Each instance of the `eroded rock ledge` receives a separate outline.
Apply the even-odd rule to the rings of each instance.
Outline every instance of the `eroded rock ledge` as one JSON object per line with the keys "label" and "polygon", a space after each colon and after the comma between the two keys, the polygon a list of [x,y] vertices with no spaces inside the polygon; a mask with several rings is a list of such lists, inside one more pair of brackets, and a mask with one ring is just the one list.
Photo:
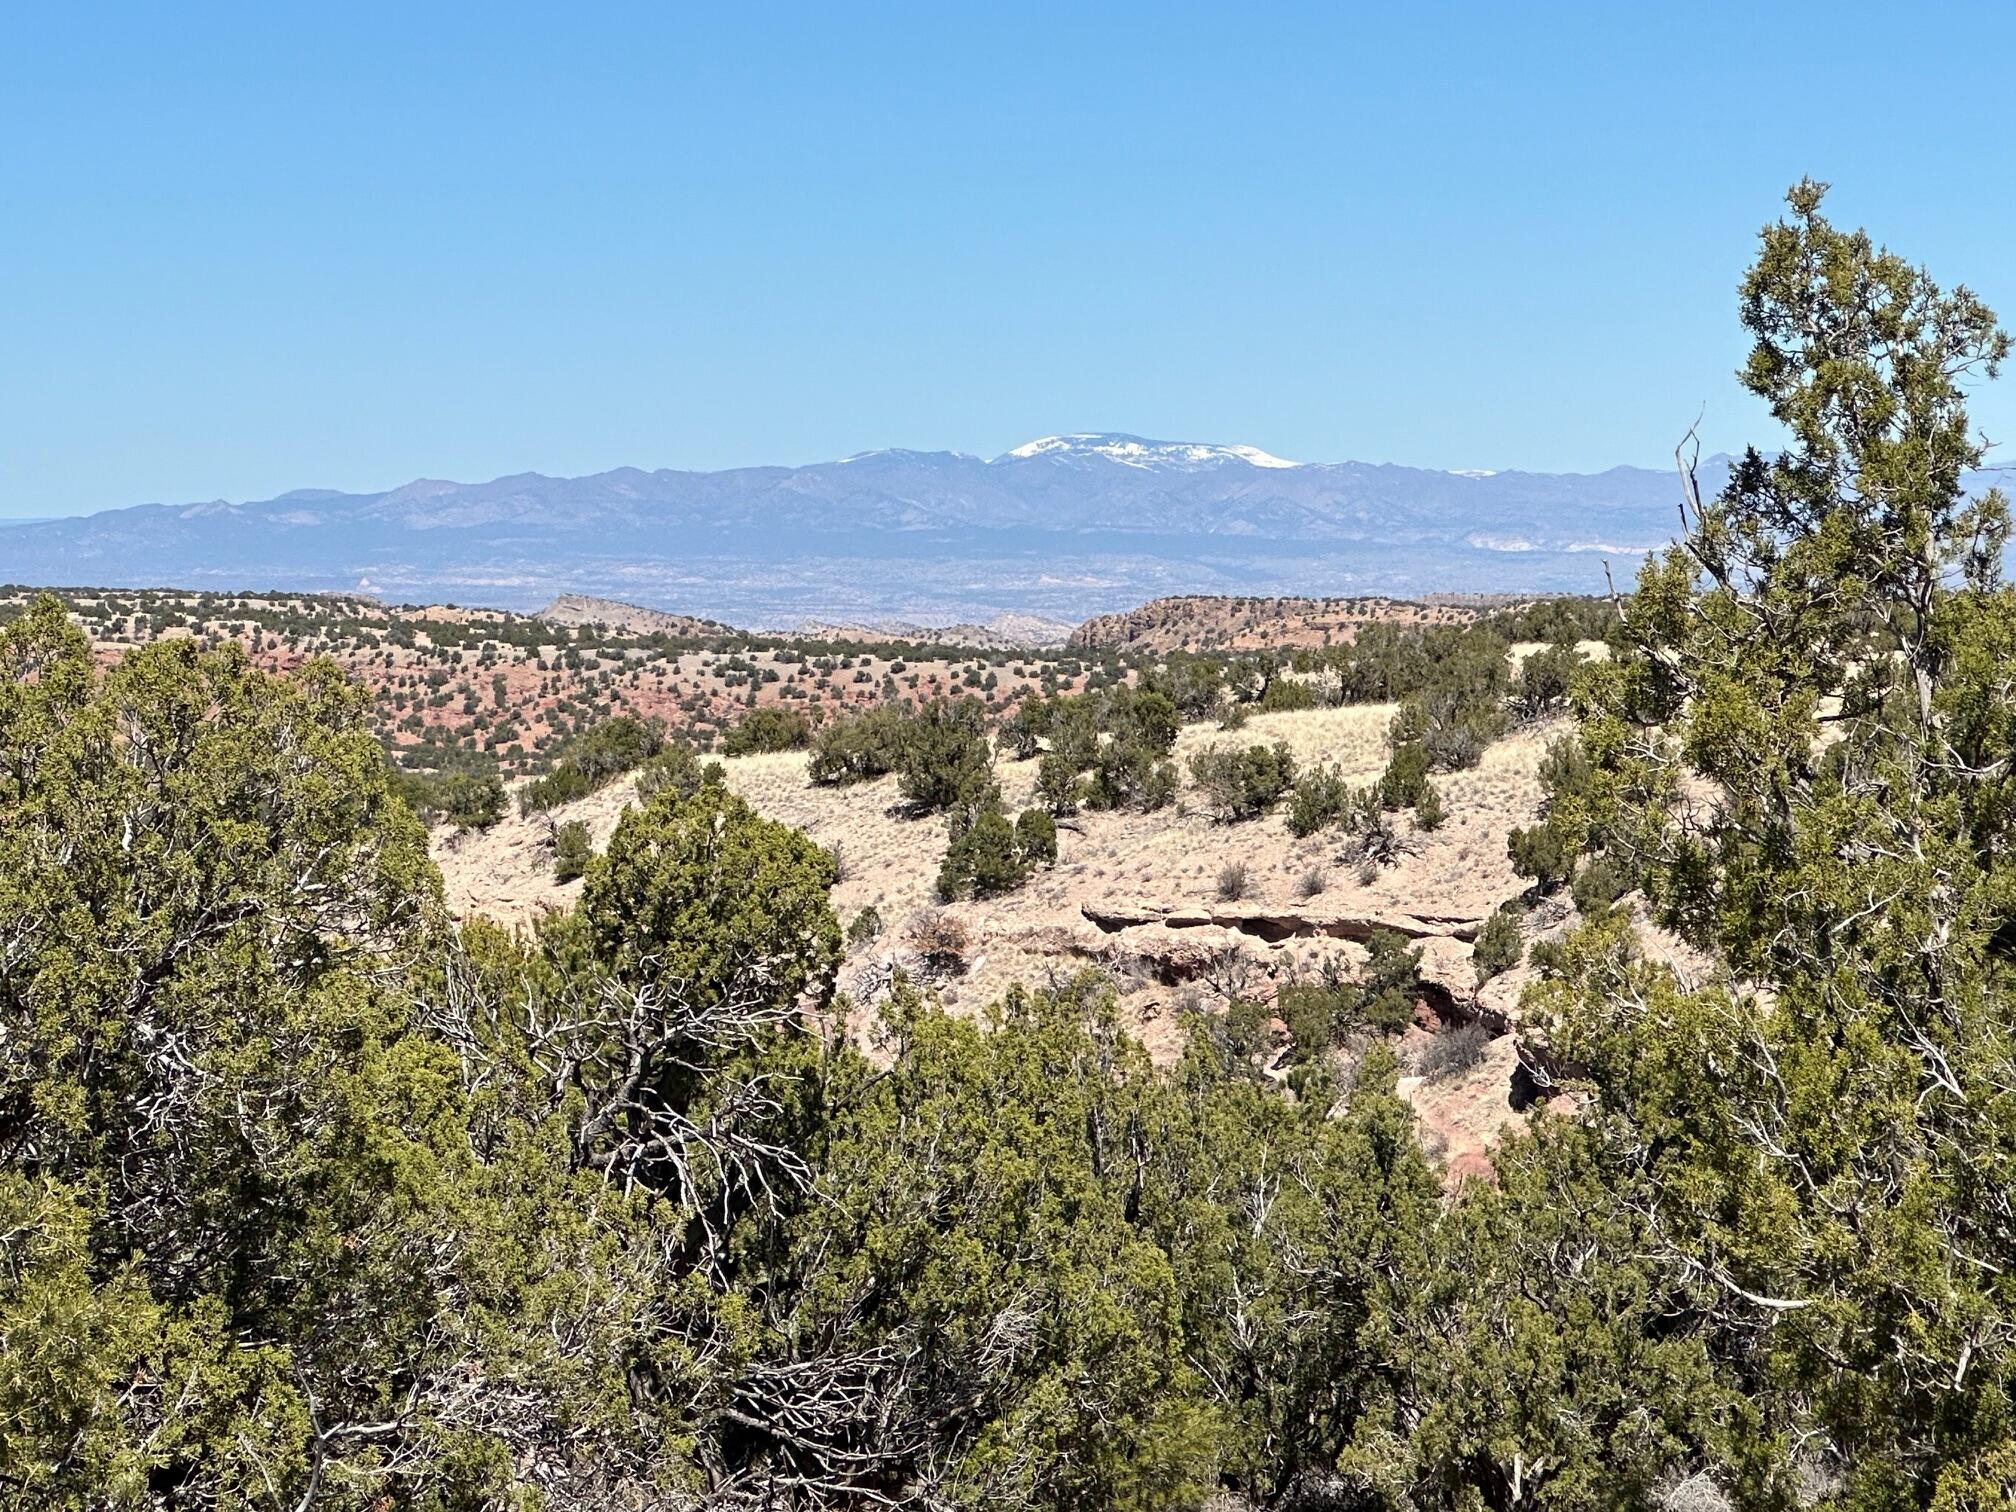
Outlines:
{"label": "eroded rock ledge", "polygon": [[1107,934],[1150,923],[1174,929],[1209,927],[1228,929],[1271,943],[1300,938],[1335,938],[1364,943],[1376,930],[1387,929],[1411,939],[1442,937],[1473,941],[1485,920],[1480,916],[1326,910],[1254,903],[1170,904],[1142,899],[1108,899],[1081,904],[1083,916]]}

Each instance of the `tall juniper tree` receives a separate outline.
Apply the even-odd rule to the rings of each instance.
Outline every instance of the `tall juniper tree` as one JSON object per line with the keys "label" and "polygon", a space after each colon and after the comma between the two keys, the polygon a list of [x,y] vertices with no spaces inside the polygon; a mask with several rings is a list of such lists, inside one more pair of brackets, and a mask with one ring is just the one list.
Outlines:
{"label": "tall juniper tree", "polygon": [[1790,435],[1782,455],[1745,454],[1712,501],[1688,483],[1685,537],[1644,571],[1624,622],[1625,653],[1580,681],[1582,767],[1555,797],[1551,828],[1640,876],[1662,920],[1718,966],[1703,986],[1637,957],[1621,924],[1594,925],[1569,947],[1570,968],[1540,994],[1556,1054],[1594,1090],[1596,1133],[1672,1292],[1663,1329],[1693,1334],[1757,1411],[1755,1443],[1775,1445],[1776,1472],[1749,1465],[1748,1498],[1792,1494],[1846,1508],[1972,1507],[2016,1495],[2016,1037],[2012,1037],[2016,838],[2016,598],[2000,579],[2009,515],[1998,492],[1967,493],[1986,446],[1968,426],[1965,387],[1995,373],[2010,343],[1983,302],[1822,216],[1823,185],[1797,185],[1742,286],[1741,316],[1755,344],[1741,375]]}

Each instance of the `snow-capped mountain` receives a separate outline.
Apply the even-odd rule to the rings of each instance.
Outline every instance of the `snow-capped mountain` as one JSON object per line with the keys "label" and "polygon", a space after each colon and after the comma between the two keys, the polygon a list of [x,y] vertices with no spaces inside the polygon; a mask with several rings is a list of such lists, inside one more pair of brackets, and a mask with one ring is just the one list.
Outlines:
{"label": "snow-capped mountain", "polygon": [[696,472],[626,468],[576,479],[523,474],[472,484],[423,479],[375,494],[306,489],[261,502],[154,505],[0,528],[0,582],[349,590],[364,582],[389,597],[530,606],[573,591],[743,623],[896,618],[939,624],[1012,611],[1076,618],[1170,592],[1357,593],[1600,588],[1606,555],[1624,577],[1672,532],[1676,484],[1668,472],[1622,468],[1595,475],[1433,470],[1353,462],[1293,462],[1250,445],[1157,441],[1118,433],[1041,437],[992,458],[892,448],[813,465]]}
{"label": "snow-capped mountain", "polygon": [[1296,468],[1303,464],[1282,459],[1253,446],[1162,442],[1118,433],[1083,433],[1046,437],[1027,442],[994,459],[997,463],[1038,457],[1064,460],[1097,458],[1145,470],[1192,471],[1235,463],[1270,469]]}

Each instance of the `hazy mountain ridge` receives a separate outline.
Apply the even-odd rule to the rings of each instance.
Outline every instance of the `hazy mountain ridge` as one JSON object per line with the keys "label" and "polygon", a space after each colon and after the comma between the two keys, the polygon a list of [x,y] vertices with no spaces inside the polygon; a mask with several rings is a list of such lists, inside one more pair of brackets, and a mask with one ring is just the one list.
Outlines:
{"label": "hazy mountain ridge", "polygon": [[[622,468],[574,479],[524,473],[471,484],[423,478],[377,494],[302,488],[266,501],[141,506],[0,531],[0,579],[27,582],[367,591],[531,608],[565,592],[610,598],[736,622],[841,621],[983,622],[1004,610],[1072,620],[1171,593],[1401,593],[1448,589],[1590,589],[1602,584],[1600,557],[1634,559],[1672,534],[1677,484],[1669,471],[1620,467],[1596,474],[1442,471],[1386,464],[1293,462],[1249,447],[1098,434],[1041,438],[990,460],[959,453],[888,450],[799,467],[753,467],[711,472]],[[1718,486],[1724,464],[1715,460],[1703,483]]]}

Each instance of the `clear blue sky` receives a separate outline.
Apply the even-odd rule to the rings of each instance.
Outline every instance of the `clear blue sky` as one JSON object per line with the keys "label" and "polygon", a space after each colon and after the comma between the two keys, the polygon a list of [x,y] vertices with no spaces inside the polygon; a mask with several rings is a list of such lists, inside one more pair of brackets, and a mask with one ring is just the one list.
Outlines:
{"label": "clear blue sky", "polygon": [[[2016,195],[2007,181],[2016,8],[2005,5],[1201,5],[972,7],[936,5],[34,5],[10,9],[0,48],[0,515],[63,514],[152,500],[263,497],[294,486],[387,487],[413,477],[808,461],[889,444],[995,453],[1032,436],[1080,428],[1252,443],[1293,458],[1580,470],[1662,462],[1703,400],[1711,448],[1767,435],[1729,375],[1743,354],[1732,289],[1785,184],[1806,173],[1835,182],[1832,210],[2016,316]],[[2016,376],[1975,405],[1989,434],[2016,440]]]}

